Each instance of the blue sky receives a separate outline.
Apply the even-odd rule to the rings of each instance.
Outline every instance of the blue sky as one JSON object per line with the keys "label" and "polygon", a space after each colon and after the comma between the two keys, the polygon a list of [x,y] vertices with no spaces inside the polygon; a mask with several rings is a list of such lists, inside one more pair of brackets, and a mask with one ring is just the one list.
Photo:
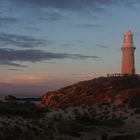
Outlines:
{"label": "blue sky", "polygon": [[125,31],[131,30],[134,35],[134,43],[136,47],[136,73],[140,74],[140,67],[139,63],[140,59],[140,20],[139,18],[140,0],[23,0],[0,0],[0,78],[0,94],[28,94],[41,95],[50,90],[54,90],[67,85],[83,80],[88,80],[100,76],[104,76],[108,73],[119,73],[121,70],[121,48],[123,39],[123,35]]}

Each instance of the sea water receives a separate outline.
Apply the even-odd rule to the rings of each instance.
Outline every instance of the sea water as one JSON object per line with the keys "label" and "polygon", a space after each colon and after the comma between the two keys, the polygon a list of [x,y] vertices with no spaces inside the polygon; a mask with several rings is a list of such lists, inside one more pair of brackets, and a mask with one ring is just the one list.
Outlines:
{"label": "sea water", "polygon": [[[26,95],[22,95],[18,94],[19,95],[15,94],[17,95],[11,95],[17,98],[40,98],[42,96],[30,94]],[[8,94],[2,95],[4,94],[0,94],[0,101],[4,101],[5,96],[9,95]],[[37,104],[38,104],[42,101],[30,101]]]}

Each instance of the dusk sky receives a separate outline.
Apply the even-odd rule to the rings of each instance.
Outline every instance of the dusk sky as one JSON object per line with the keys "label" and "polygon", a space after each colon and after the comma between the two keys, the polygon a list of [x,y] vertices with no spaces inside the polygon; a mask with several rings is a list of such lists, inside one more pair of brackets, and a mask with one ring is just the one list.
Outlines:
{"label": "dusk sky", "polygon": [[135,58],[136,56],[136,73],[140,75],[140,4],[140,0],[0,0],[0,95],[5,94],[26,94],[43,95],[49,90],[55,90],[64,86],[75,83],[79,81],[91,79],[100,76],[106,76],[107,73],[121,73],[121,50],[124,32],[131,30],[134,35],[134,44],[136,47]]}

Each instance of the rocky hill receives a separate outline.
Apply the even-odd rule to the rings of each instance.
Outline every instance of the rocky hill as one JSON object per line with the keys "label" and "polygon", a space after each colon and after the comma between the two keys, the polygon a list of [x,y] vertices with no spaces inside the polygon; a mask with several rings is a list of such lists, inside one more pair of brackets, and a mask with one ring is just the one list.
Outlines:
{"label": "rocky hill", "polygon": [[74,106],[78,106],[82,104],[86,104],[89,105],[98,103],[99,104],[104,103],[108,103],[121,104],[129,101],[132,102],[135,97],[138,101],[130,104],[134,105],[140,102],[138,96],[140,96],[140,76],[136,75],[134,75],[132,76],[110,77],[101,77],[86,81],[83,81],[73,85],[65,87],[56,91],[49,92],[44,95],[40,106],[43,107],[63,107]]}
{"label": "rocky hill", "polygon": [[36,104],[29,102],[19,102],[11,101],[11,96],[10,96],[10,101],[2,102],[0,104],[0,140],[53,140],[140,140],[140,76],[124,76],[122,77],[102,77],[87,81],[80,82],[76,84],[69,86],[53,92],[49,92],[44,96],[41,105],[42,109]]}

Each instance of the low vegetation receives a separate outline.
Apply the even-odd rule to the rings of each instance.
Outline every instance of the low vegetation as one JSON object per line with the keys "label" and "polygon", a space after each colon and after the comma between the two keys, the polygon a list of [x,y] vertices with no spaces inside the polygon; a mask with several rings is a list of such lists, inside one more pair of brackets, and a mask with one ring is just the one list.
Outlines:
{"label": "low vegetation", "polygon": [[116,135],[118,136],[113,136],[109,139],[112,140],[136,140],[136,136],[134,135]]}
{"label": "low vegetation", "polygon": [[0,116],[10,116],[8,117],[12,116],[17,117],[15,116],[20,116],[24,118],[39,118],[43,116],[43,114],[47,112],[48,111],[47,109],[39,108],[36,104],[29,102],[4,102],[5,103],[1,103],[0,106]]}
{"label": "low vegetation", "polygon": [[140,93],[136,95],[131,99],[129,106],[130,105],[131,108],[140,108]]}

